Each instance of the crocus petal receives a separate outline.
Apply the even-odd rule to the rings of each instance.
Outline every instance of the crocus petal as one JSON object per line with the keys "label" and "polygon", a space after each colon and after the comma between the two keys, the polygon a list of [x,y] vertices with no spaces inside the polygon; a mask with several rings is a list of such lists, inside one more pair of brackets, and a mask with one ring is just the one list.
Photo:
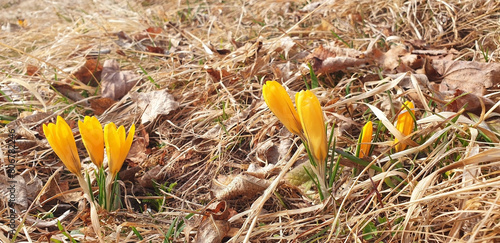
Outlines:
{"label": "crocus petal", "polygon": [[123,126],[121,126],[117,129],[115,123],[108,123],[104,128],[104,139],[108,158],[110,175],[111,174],[114,178],[121,168],[125,160],[130,149],[133,138],[135,131],[135,127],[133,124],[130,130],[127,138],[125,135],[125,130]]}
{"label": "crocus petal", "polygon": [[360,148],[359,156],[362,158],[367,157],[371,146],[371,144],[370,144],[372,140],[373,128],[372,121],[370,121],[366,123],[362,130],[362,134]]}
{"label": "crocus petal", "polygon": [[[403,104],[402,109],[403,109],[401,112],[398,116],[396,127],[405,137],[412,133],[412,132],[414,128],[414,121],[412,117],[414,106],[413,102],[407,101],[406,101],[404,106]],[[407,146],[407,144],[399,143],[398,144],[399,139],[395,139],[393,143],[396,143],[395,150],[397,152],[403,151]],[[411,110],[409,112],[405,109],[405,105]]]}
{"label": "crocus petal", "polygon": [[319,164],[323,164],[327,156],[327,142],[325,124],[322,110],[319,101],[315,95],[309,90],[305,91],[302,91],[296,94],[296,102],[298,113],[305,136],[306,137],[308,146],[312,154]]}
{"label": "crocus petal", "polygon": [[56,124],[51,123],[47,125],[43,124],[43,130],[46,137],[49,143],[53,149],[57,156],[58,156],[68,169],[71,172],[78,176],[81,176],[81,166],[75,141],[71,129],[62,117],[58,116],[57,119]]}
{"label": "crocus petal", "polygon": [[84,118],[84,122],[78,121],[78,124],[83,143],[92,161],[98,168],[102,167],[104,156],[104,138],[102,126],[98,119],[95,117],[91,117],[87,116]]}
{"label": "crocus petal", "polygon": [[287,92],[278,82],[274,81],[267,81],[263,88],[263,96],[265,101],[269,108],[278,118],[289,131],[297,135],[301,136],[302,132],[302,128],[300,122],[299,117]]}

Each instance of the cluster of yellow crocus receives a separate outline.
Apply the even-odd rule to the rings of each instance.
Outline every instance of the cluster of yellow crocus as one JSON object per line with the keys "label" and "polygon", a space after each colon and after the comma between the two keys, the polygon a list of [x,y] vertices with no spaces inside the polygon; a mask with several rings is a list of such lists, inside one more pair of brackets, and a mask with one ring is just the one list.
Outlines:
{"label": "cluster of yellow crocus", "polygon": [[[398,117],[396,126],[397,130],[401,132],[405,137],[412,133],[412,132],[414,128],[414,121],[412,116],[414,113],[413,114],[414,104],[410,101],[406,101],[402,106],[402,110]],[[407,146],[407,144],[403,143],[397,143],[400,141],[396,138],[394,142],[396,144],[395,147],[395,151],[398,152],[403,151]]]}
{"label": "cluster of yellow crocus", "polygon": [[373,128],[372,121],[370,121],[366,123],[362,130],[362,136],[360,140],[361,145],[360,143],[359,156],[361,158],[368,157],[369,152],[371,147],[371,144],[370,144],[372,140]]}
{"label": "cluster of yellow crocus", "polygon": [[[108,177],[114,180],[123,164],[130,149],[135,131],[135,126],[132,124],[127,137],[125,134],[125,128],[121,125],[118,129],[114,123],[106,124],[103,131],[101,123],[96,117],[90,117],[86,116],[83,122],[79,120],[78,124],[83,143],[87,151],[92,162],[101,170],[103,166],[104,154],[104,145],[106,145],[109,171]],[[78,177],[80,182],[83,179],[80,161],[74,137],[70,127],[62,117],[58,116],[56,123],[50,123],[47,125],[43,124],[43,130],[48,141],[54,151],[69,170]],[[111,191],[106,192],[108,199]],[[112,180],[108,180],[107,184],[112,182]],[[85,190],[87,186],[81,185]],[[89,190],[89,196],[92,197]]]}
{"label": "cluster of yellow crocus", "polygon": [[315,162],[311,162],[322,187],[323,192],[326,192],[325,177],[325,172],[327,153],[327,140],[326,131],[323,113],[318,99],[311,90],[301,91],[295,95],[295,102],[297,110],[293,106],[292,101],[285,89],[277,81],[267,81],[263,88],[263,97],[270,110],[274,113],[289,131],[301,137],[306,144]]}

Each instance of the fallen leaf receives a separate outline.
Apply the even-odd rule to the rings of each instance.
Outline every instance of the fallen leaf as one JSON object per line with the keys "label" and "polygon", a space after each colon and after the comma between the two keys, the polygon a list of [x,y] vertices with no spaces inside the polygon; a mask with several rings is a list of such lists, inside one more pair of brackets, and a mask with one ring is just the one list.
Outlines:
{"label": "fallen leaf", "polygon": [[138,179],[139,184],[145,188],[153,188],[154,186],[154,182],[161,183],[166,179],[166,173],[162,173],[162,166],[157,165],[152,168],[146,172],[144,174],[141,178]]}
{"label": "fallen leaf", "polygon": [[[440,87],[440,91],[443,91],[459,89],[466,92],[472,93],[476,95],[481,96],[485,94],[487,89],[496,86],[500,83],[500,63],[482,63],[471,61],[457,61],[437,60],[433,60],[431,64],[433,69],[440,75],[442,79]],[[429,77],[430,81],[437,81],[433,80]]]}
{"label": "fallen leaf", "polygon": [[146,45],[145,46],[147,51],[153,53],[161,54],[165,54],[165,50],[163,48],[159,47],[152,46]]}
{"label": "fallen leaf", "polygon": [[132,142],[131,148],[127,156],[127,161],[129,161],[128,165],[131,166],[131,165],[136,166],[142,162],[146,159],[149,153],[147,151],[147,147],[149,144],[149,135],[146,131],[146,130],[142,124],[140,124],[134,137],[133,144]]}
{"label": "fallen leaf", "polygon": [[307,170],[312,171],[311,164],[307,161],[305,161],[290,171],[285,174],[285,180],[289,183],[296,186],[300,186],[310,181],[311,181],[311,179],[304,168],[304,166]]}
{"label": "fallen leaf", "polygon": [[107,109],[113,105],[116,101],[110,98],[96,98],[98,99],[93,99],[89,101],[91,107],[94,111],[95,116],[96,115],[100,115],[104,113]]}
{"label": "fallen leaf", "polygon": [[118,62],[113,59],[111,60],[106,60],[103,65],[101,80],[102,88],[102,97],[106,98],[110,98],[116,100],[120,99],[127,94],[134,85],[139,81],[140,77],[136,74],[131,71],[121,71]]}
{"label": "fallen leaf", "polygon": [[[91,58],[87,58],[85,63],[76,69],[77,70],[70,74],[83,83],[90,86],[97,87],[99,82],[101,78],[101,73],[103,70],[103,66],[100,64],[98,59]],[[65,79],[64,82],[68,83],[72,83],[71,79]]]}
{"label": "fallen leaf", "polygon": [[131,97],[143,111],[141,118],[141,124],[153,121],[157,117],[160,115],[168,115],[172,111],[177,109],[179,105],[175,100],[173,96],[165,90],[153,91],[145,93],[132,93]]}
{"label": "fallen leaf", "polygon": [[149,38],[153,39],[159,34],[162,32],[162,29],[158,27],[150,27],[145,30],[144,30],[140,33],[133,36],[134,40],[136,41],[140,41],[144,39],[149,39]]}
{"label": "fallen leaf", "polygon": [[209,207],[203,212],[203,216],[199,225],[195,238],[195,242],[214,242],[222,242],[223,238],[226,236],[230,229],[230,225],[228,221],[229,218],[236,214],[236,211],[232,209],[227,207],[226,201],[222,201],[216,204],[215,208],[211,208],[213,204],[209,205]]}
{"label": "fallen leaf", "polygon": [[28,64],[26,68],[27,69],[26,71],[26,75],[31,76],[38,76],[39,74],[39,72],[40,68],[36,66],[29,64]]}
{"label": "fallen leaf", "polygon": [[4,200],[1,201],[6,204],[10,207],[14,208],[15,205],[19,205],[21,210],[25,210],[28,208],[29,204],[27,197],[26,182],[22,176],[18,175],[12,178],[6,176],[0,175],[0,195],[5,199],[11,198],[16,199],[12,201]]}
{"label": "fallen leaf", "polygon": [[[371,54],[375,60],[378,66],[382,68],[385,72],[394,73],[401,73],[414,70],[410,66],[418,67],[418,64],[414,64],[418,58],[417,55],[412,55],[406,46],[402,45],[397,45],[392,47],[389,51],[385,52],[385,53],[375,48],[373,49]],[[423,65],[423,60],[420,64],[420,66]]]}
{"label": "fallen leaf", "polygon": [[[446,107],[446,111],[451,111],[456,112],[464,106],[466,112],[470,112],[477,115],[481,115],[482,109],[481,103],[483,103],[485,108],[485,112],[492,108],[496,103],[491,100],[483,96],[479,96],[472,93],[464,94],[465,92],[461,90],[456,90],[454,94],[453,101]],[[494,111],[500,114],[500,107],[498,107]]]}
{"label": "fallen leaf", "polygon": [[229,200],[239,198],[237,197],[251,198],[265,190],[271,183],[270,181],[264,179],[260,179],[251,175],[247,174],[241,174],[236,176],[230,176],[225,178],[221,176],[219,179],[223,179],[223,181],[218,180],[214,181],[212,191],[215,197],[220,200]]}
{"label": "fallen leaf", "polygon": [[120,180],[125,181],[134,181],[136,173],[140,171],[141,169],[141,167],[137,166],[135,167],[128,168],[119,172],[119,176]]}
{"label": "fallen leaf", "polygon": [[323,47],[322,45],[317,48],[311,54],[306,57],[306,59],[312,62],[313,71],[317,74],[325,74],[334,72],[344,70],[349,67],[356,67],[369,64],[373,62],[373,59],[362,52],[353,49],[334,47]]}
{"label": "fallen leaf", "polygon": [[76,90],[70,85],[62,83],[62,84],[55,83],[51,85],[54,89],[64,96],[76,102],[82,100],[86,98],[79,92],[81,91]]}
{"label": "fallen leaf", "polygon": [[234,74],[233,74],[229,72],[224,69],[217,70],[215,69],[206,67],[205,70],[215,81],[228,80],[226,79],[231,78],[231,81],[236,81],[237,79]]}
{"label": "fallen leaf", "polygon": [[206,220],[201,223],[196,235],[194,243],[220,243],[230,230],[230,223],[226,220]]}

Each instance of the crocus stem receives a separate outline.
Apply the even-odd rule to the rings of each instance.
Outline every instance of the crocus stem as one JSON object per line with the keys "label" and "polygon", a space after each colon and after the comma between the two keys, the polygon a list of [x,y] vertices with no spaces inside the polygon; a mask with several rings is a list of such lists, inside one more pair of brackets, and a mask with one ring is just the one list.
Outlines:
{"label": "crocus stem", "polygon": [[99,242],[104,242],[102,238],[101,239],[100,223],[96,208],[94,203],[92,199],[91,199],[93,195],[92,196],[91,191],[88,185],[82,175],[80,174],[81,175],[77,175],[78,181],[80,185],[84,192],[84,197],[86,198],[90,205],[90,213],[92,225],[93,229],[99,240]]}

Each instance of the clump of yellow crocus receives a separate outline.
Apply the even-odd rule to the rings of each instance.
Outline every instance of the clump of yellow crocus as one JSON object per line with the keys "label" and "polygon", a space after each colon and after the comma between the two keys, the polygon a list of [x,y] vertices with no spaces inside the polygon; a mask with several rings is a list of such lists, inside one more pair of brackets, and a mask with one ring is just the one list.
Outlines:
{"label": "clump of yellow crocus", "polygon": [[58,116],[56,123],[50,123],[47,125],[43,124],[43,130],[46,137],[49,143],[53,149],[56,154],[61,160],[68,169],[71,172],[79,177],[82,177],[81,170],[81,165],[74,137],[70,127],[62,117]]}
{"label": "clump of yellow crocus", "polygon": [[362,136],[360,140],[361,144],[360,145],[359,157],[362,158],[367,157],[370,150],[371,144],[370,144],[372,140],[373,128],[372,121],[370,121],[366,123],[362,130]]}
{"label": "clump of yellow crocus", "polygon": [[325,178],[326,174],[326,159],[328,153],[326,131],[323,114],[319,100],[310,90],[298,92],[295,96],[295,102],[297,109],[295,111],[292,101],[284,88],[277,81],[267,81],[263,88],[263,96],[266,103],[270,109],[284,125],[289,131],[299,136],[305,144],[311,156],[310,161],[315,174],[318,178],[322,195],[326,195],[327,189]]}
{"label": "clump of yellow crocus", "polygon": [[[398,116],[396,127],[398,131],[400,131],[405,137],[409,135],[413,131],[414,127],[414,121],[412,117],[414,106],[414,104],[410,101],[406,101],[402,107],[402,111],[401,112]],[[396,153],[402,151],[406,148],[407,144],[401,143],[397,143],[400,141],[396,138],[394,142],[396,144],[395,149]],[[409,111],[404,107],[408,107]]]}
{"label": "clump of yellow crocus", "polygon": [[112,122],[105,125],[104,130],[104,139],[106,147],[106,150],[110,175],[116,177],[126,158],[131,147],[132,142],[135,131],[135,125],[133,124],[130,129],[127,138],[125,134],[125,129],[122,125],[117,129],[116,125]]}
{"label": "clump of yellow crocus", "polygon": [[83,143],[89,155],[92,162],[99,168],[103,167],[104,153],[104,139],[102,126],[98,119],[94,117],[85,116],[84,120],[83,122],[79,120],[78,123],[79,128]]}
{"label": "clump of yellow crocus", "polygon": [[297,112],[294,107],[291,99],[286,91],[278,82],[274,81],[267,81],[263,88],[263,96],[265,101],[269,108],[284,125],[289,131],[297,135],[302,137],[302,127]]}
{"label": "clump of yellow crocus", "polygon": [[70,127],[62,117],[58,116],[56,123],[50,123],[47,125],[43,124],[43,131],[49,143],[55,152],[65,165],[69,171],[76,175],[79,183],[84,192],[85,197],[91,206],[91,216],[92,226],[99,239],[102,242],[100,234],[100,224],[95,206],[92,199],[92,194],[88,185],[85,181],[81,172],[81,165],[74,137]]}

